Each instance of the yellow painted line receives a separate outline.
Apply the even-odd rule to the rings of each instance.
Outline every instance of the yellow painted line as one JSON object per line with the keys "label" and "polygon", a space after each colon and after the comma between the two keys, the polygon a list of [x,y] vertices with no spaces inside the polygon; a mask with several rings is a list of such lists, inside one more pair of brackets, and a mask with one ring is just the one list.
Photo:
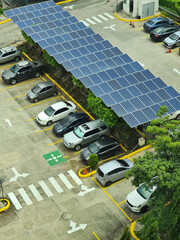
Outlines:
{"label": "yellow painted line", "polygon": [[9,99],[7,100],[12,100],[18,98],[19,98],[26,95],[27,94],[22,94],[24,95],[17,96]]}
{"label": "yellow painted line", "polygon": [[69,2],[74,1],[76,0],[66,0],[68,1],[64,1],[56,3],[57,5]]}
{"label": "yellow painted line", "polygon": [[0,24],[1,24],[11,21],[11,19],[7,19],[5,20],[0,22]]}
{"label": "yellow painted line", "polygon": [[26,57],[27,58],[32,62],[34,61],[24,52],[21,53],[24,54]]}
{"label": "yellow painted line", "polygon": [[148,36],[142,37],[145,38],[150,38],[149,34]]}
{"label": "yellow painted line", "polygon": [[42,101],[29,105],[28,106],[17,109],[17,111],[22,110],[27,108],[32,107],[39,104],[50,101],[50,100],[58,98],[60,96],[55,96],[57,97],[52,98]]}
{"label": "yellow painted line", "polygon": [[68,156],[64,156],[63,158],[67,158],[71,155],[66,155]]}
{"label": "yellow painted line", "polygon": [[175,48],[177,49],[172,49],[171,52],[174,52],[179,50],[179,48]]}
{"label": "yellow painted line", "polygon": [[0,90],[1,91],[5,90],[16,87],[26,84],[30,82],[33,82],[37,80],[38,79],[35,79],[28,81],[15,85],[11,86],[1,89]]}
{"label": "yellow painted line", "polygon": [[159,45],[163,43],[161,42],[157,42],[159,43],[155,43],[154,45]]}
{"label": "yellow painted line", "polygon": [[121,202],[117,205],[120,205],[125,202],[127,201],[125,200]]}
{"label": "yellow painted line", "polygon": [[92,178],[96,183],[104,192],[104,193],[108,194],[107,195],[115,204],[121,211],[129,220],[130,221],[132,222],[132,220],[123,210],[116,202],[105,190],[106,189],[103,189],[97,181],[92,177]]}
{"label": "yellow painted line", "polygon": [[52,127],[51,127],[47,129],[45,129],[37,132],[35,133],[39,133],[47,131],[52,129]]}
{"label": "yellow painted line", "polygon": [[160,16],[160,14],[155,15],[140,19],[124,19],[117,16],[116,11],[114,14],[116,18],[119,18],[117,19],[127,22],[131,22],[129,21],[133,22],[137,22],[142,21],[155,17]]}
{"label": "yellow painted line", "polygon": [[138,129],[136,128],[137,133],[138,131],[145,139],[145,134]]}
{"label": "yellow painted line", "polygon": [[46,145],[49,146],[62,142],[64,140],[61,140],[56,142]]}
{"label": "yellow painted line", "polygon": [[10,67],[16,64],[10,64],[2,67],[0,67],[0,69],[1,69]]}
{"label": "yellow painted line", "polygon": [[141,30],[144,28],[142,27],[138,28],[131,31],[136,31]]}
{"label": "yellow painted line", "polygon": [[25,121],[30,121],[36,119],[36,117],[32,118]]}
{"label": "yellow painted line", "polygon": [[120,146],[126,153],[127,151],[127,150],[121,143]]}
{"label": "yellow painted line", "polygon": [[0,201],[6,201],[7,203],[7,205],[5,207],[1,208],[0,207],[0,212],[6,211],[10,206],[10,201],[8,199],[2,198],[4,199],[0,199]]}
{"label": "yellow painted line", "polygon": [[114,183],[107,187],[102,188],[105,189],[106,189],[116,184],[125,180],[127,179],[125,178],[122,179]]}
{"label": "yellow painted line", "polygon": [[93,232],[94,236],[99,240],[101,239],[94,233],[96,232]]}
{"label": "yellow painted line", "polygon": [[81,151],[81,150],[76,152],[72,154],[75,154],[73,155],[80,153]]}
{"label": "yellow painted line", "polygon": [[132,237],[136,240],[141,240],[135,235],[134,230],[134,229],[136,222],[135,220],[134,223],[133,221],[130,227],[130,232]]}
{"label": "yellow painted line", "polygon": [[127,158],[134,163],[133,159],[129,157]]}

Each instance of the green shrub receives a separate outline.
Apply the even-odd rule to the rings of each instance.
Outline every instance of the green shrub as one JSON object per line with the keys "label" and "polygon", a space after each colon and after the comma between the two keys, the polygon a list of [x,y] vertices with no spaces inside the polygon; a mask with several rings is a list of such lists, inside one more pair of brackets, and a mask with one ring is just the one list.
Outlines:
{"label": "green shrub", "polygon": [[127,225],[124,229],[123,235],[121,236],[120,240],[131,240],[131,236],[129,231],[129,227]]}
{"label": "green shrub", "polygon": [[81,89],[85,88],[83,84],[82,84],[80,80],[76,79],[72,74],[72,81],[75,85]]}
{"label": "green shrub", "polygon": [[92,169],[95,169],[97,167],[98,163],[98,156],[95,154],[90,154],[89,160],[89,164]]}
{"label": "green shrub", "polygon": [[48,54],[46,50],[44,50],[43,55],[45,62],[49,64],[53,67],[56,67],[56,69],[59,65],[55,59]]}
{"label": "green shrub", "polygon": [[27,42],[27,43],[31,44],[35,44],[35,43],[32,39],[32,38],[27,35],[22,29],[21,32],[24,38]]}

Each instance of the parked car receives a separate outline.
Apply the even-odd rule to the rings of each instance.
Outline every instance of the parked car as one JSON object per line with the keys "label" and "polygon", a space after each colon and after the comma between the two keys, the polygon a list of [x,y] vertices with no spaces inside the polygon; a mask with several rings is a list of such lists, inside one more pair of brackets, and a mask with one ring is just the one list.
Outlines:
{"label": "parked car", "polygon": [[13,46],[10,46],[6,47],[0,48],[0,64],[5,63],[10,61],[14,61],[18,62],[21,58],[21,54],[19,50],[15,47]]}
{"label": "parked car", "polygon": [[74,130],[64,135],[63,143],[64,143],[66,147],[73,149],[77,151],[79,150],[83,147],[87,146],[91,143],[99,139],[106,137],[106,133],[108,132],[108,128],[104,122],[99,119],[98,120],[94,120],[83,124],[79,126],[74,128]]}
{"label": "parked car", "polygon": [[53,130],[54,134],[58,137],[63,137],[64,135],[65,134],[71,131],[76,127],[80,125],[89,121],[90,119],[88,115],[83,112],[77,112],[79,113],[74,113],[64,118],[59,121],[54,125]]}
{"label": "parked car", "polygon": [[103,159],[117,155],[120,153],[121,149],[120,145],[114,138],[110,137],[107,137],[103,139],[100,139],[91,144],[87,147],[82,150],[80,154],[81,160],[84,162],[82,163],[88,164],[90,155],[92,154],[96,154],[97,155],[99,160],[103,160]]}
{"label": "parked car", "polygon": [[113,160],[104,164],[99,167],[98,168],[96,172],[96,178],[101,185],[106,187],[111,185],[112,183],[117,181],[125,177],[126,171],[132,168],[133,166],[133,162],[128,159],[123,159],[119,160]]}
{"label": "parked car", "polygon": [[75,104],[70,101],[65,102],[61,101],[62,102],[58,102],[50,106],[43,111],[38,114],[37,119],[38,123],[40,123],[42,125],[47,125],[49,126],[54,122],[58,121],[63,118],[70,114],[74,113],[76,111],[76,107]]}
{"label": "parked car", "polygon": [[32,102],[36,102],[35,103],[42,99],[52,96],[56,96],[58,93],[56,86],[52,81],[46,81],[48,82],[43,82],[36,85],[30,90],[28,91],[27,96],[28,100]]}
{"label": "parked car", "polygon": [[168,37],[164,39],[164,41],[163,45],[168,48],[171,48],[169,47],[174,48],[180,46],[180,31],[178,31],[172,34]]}
{"label": "parked car", "polygon": [[167,120],[177,119],[175,120],[180,120],[180,110],[174,112],[170,114],[169,115],[169,119]]}
{"label": "parked car", "polygon": [[172,20],[168,18],[159,17],[155,17],[151,19],[146,22],[145,22],[143,26],[145,31],[150,32],[156,28],[162,26],[169,24],[170,25],[174,25],[174,24],[173,20]]}
{"label": "parked car", "polygon": [[166,26],[162,26],[157,28],[150,32],[150,36],[154,41],[161,42],[167,37],[173,33],[179,30],[180,28],[174,25],[175,26],[171,25],[164,25]]}
{"label": "parked car", "polygon": [[152,194],[156,189],[157,187],[155,186],[151,188],[147,189],[146,188],[144,184],[142,184],[136,189],[127,195],[126,199],[126,203],[129,208],[134,212],[144,212],[148,210],[148,202]]}
{"label": "parked car", "polygon": [[40,75],[43,71],[44,65],[39,61],[29,62],[31,61],[27,60],[25,61],[21,61],[15,65],[13,65],[10,69],[6,70],[2,73],[2,78],[5,82],[13,85],[20,81],[30,78],[35,77],[39,77]]}

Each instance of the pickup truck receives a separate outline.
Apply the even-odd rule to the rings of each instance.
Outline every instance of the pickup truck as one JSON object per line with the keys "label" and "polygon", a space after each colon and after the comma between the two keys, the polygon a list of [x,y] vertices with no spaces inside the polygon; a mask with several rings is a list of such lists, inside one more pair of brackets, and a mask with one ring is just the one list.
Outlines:
{"label": "pickup truck", "polygon": [[5,82],[13,85],[20,81],[30,78],[35,77],[39,77],[40,75],[43,71],[44,65],[39,61],[29,62],[31,61],[27,60],[25,61],[21,61],[14,65],[9,69],[4,71],[2,74],[2,80],[6,81]]}

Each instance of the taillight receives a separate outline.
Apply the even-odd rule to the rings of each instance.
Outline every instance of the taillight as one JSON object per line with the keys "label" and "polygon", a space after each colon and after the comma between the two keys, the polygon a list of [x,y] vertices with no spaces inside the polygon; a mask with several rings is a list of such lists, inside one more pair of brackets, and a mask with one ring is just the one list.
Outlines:
{"label": "taillight", "polygon": [[159,35],[155,35],[155,37],[159,37]]}

